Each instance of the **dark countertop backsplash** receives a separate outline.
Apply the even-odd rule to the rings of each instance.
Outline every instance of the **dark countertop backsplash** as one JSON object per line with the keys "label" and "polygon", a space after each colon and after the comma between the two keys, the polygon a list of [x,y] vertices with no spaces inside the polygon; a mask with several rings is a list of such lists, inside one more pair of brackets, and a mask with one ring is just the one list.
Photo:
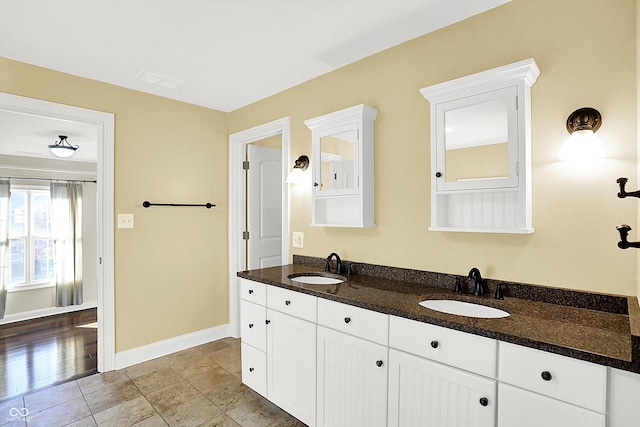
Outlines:
{"label": "dark countertop backsplash", "polygon": [[[470,294],[466,276],[438,273],[355,262],[355,274],[339,285],[312,285],[293,282],[287,277],[292,274],[324,272],[325,258],[294,255],[293,264],[282,266],[239,272],[240,277],[388,314],[399,316],[571,357],[634,372],[640,373],[640,309],[637,298],[571,290],[488,279],[483,280],[485,294],[482,298]],[[506,318],[494,319],[475,318],[446,314],[422,307],[418,303],[423,300],[445,298],[476,302],[505,310],[512,315]],[[498,282],[503,284],[504,301],[492,298]],[[453,292],[456,276],[462,280],[464,294],[458,294]],[[350,261],[343,260],[343,276]]]}

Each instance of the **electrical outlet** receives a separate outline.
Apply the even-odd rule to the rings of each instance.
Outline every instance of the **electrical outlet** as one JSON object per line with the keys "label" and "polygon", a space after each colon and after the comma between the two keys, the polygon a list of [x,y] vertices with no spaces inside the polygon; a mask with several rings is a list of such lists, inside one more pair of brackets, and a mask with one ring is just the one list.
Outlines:
{"label": "electrical outlet", "polygon": [[303,232],[293,232],[292,234],[292,238],[293,242],[292,243],[293,247],[299,248],[303,248],[304,234]]}
{"label": "electrical outlet", "polygon": [[118,214],[117,227],[120,228],[134,228],[134,214]]}

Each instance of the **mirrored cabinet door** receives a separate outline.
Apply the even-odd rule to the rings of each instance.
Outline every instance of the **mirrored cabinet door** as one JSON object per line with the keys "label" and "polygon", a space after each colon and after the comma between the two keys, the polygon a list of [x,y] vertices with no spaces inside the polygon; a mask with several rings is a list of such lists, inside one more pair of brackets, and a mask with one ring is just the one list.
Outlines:
{"label": "mirrored cabinet door", "polygon": [[435,174],[438,190],[460,190],[486,188],[517,187],[518,179],[517,90],[516,86],[438,104],[436,108],[437,132],[437,164]]}
{"label": "mirrored cabinet door", "polygon": [[356,193],[359,181],[358,152],[358,127],[356,122],[320,131],[317,136],[318,142],[314,158],[319,159],[319,167],[314,170],[314,186],[317,197],[345,194],[351,194]]}

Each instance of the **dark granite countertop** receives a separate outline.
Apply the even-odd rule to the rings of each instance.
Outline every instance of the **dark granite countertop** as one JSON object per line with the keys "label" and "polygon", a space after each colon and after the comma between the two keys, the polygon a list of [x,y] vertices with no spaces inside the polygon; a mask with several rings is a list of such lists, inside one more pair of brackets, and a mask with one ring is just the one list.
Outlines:
{"label": "dark granite countertop", "polygon": [[[489,288],[483,297],[454,293],[452,285],[456,276],[358,263],[360,273],[349,277],[340,285],[319,285],[303,284],[291,281],[288,276],[303,273],[325,273],[316,260],[294,257],[294,261],[307,262],[241,272],[236,275],[240,277],[372,310],[517,344],[629,371],[640,373],[640,309],[637,298],[566,290],[505,282],[505,299],[494,300],[492,291],[495,281],[485,280],[485,287]],[[446,299],[474,302],[502,309],[510,313],[509,317],[496,319],[474,318],[448,314],[424,308],[417,303],[426,299]]]}

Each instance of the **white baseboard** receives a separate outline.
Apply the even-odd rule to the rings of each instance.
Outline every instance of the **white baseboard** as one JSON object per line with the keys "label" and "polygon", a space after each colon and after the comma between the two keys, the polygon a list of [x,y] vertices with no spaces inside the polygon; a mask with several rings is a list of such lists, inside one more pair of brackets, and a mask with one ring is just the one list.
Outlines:
{"label": "white baseboard", "polygon": [[64,307],[51,307],[18,313],[5,315],[3,319],[0,319],[0,325],[39,318],[59,314],[83,310],[97,307],[97,301],[90,301],[79,305],[75,305]]}
{"label": "white baseboard", "polygon": [[220,339],[228,337],[229,324],[226,324],[215,327],[183,335],[116,353],[115,358],[115,369],[117,370],[183,350]]}

